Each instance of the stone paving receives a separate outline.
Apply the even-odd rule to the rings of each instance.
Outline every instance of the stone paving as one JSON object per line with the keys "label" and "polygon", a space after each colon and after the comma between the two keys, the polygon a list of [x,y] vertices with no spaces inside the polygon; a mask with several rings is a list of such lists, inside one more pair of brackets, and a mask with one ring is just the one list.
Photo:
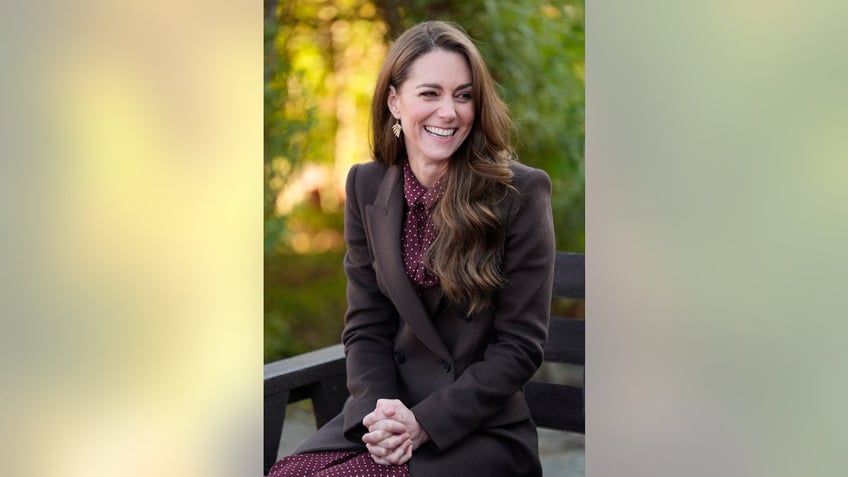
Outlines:
{"label": "stone paving", "polygon": [[585,463],[584,456],[585,436],[581,434],[547,429],[539,429],[539,447],[544,477],[585,477]]}

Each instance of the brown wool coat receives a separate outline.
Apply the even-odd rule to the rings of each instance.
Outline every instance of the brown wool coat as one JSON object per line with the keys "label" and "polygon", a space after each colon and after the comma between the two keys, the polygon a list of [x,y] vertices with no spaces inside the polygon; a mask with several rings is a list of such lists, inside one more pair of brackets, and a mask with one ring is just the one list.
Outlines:
{"label": "brown wool coat", "polygon": [[348,387],[351,393],[341,413],[310,438],[297,452],[364,448],[360,439],[366,430],[360,421],[374,409],[378,398],[398,398],[410,408],[431,439],[414,452],[410,464],[411,476],[541,476],[536,433],[521,389],[541,364],[549,317],[555,247],[550,201],[551,181],[545,172],[513,162],[511,166],[514,173],[513,184],[519,194],[510,194],[505,204],[508,215],[503,271],[509,284],[496,294],[495,307],[470,317],[453,305],[438,307],[436,316],[429,316],[405,272],[401,254],[401,234],[404,206],[401,168],[376,162],[353,166],[348,176],[345,221],[347,292],[348,306],[343,337],[347,359]]}

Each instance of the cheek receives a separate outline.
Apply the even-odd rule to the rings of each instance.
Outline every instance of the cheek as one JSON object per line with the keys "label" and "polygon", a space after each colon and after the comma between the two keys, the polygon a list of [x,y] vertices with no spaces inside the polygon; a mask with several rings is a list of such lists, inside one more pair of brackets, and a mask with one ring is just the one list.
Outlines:
{"label": "cheek", "polygon": [[473,114],[469,115],[465,119],[463,127],[467,130],[464,133],[469,134],[473,127],[475,122],[475,119]]}
{"label": "cheek", "polygon": [[420,122],[425,120],[432,115],[432,111],[428,108],[418,105],[413,107],[408,110],[408,115],[411,121],[416,122]]}
{"label": "cheek", "polygon": [[474,122],[475,118],[475,116],[474,109],[472,105],[468,105],[467,107],[462,110],[462,116],[467,124],[470,126]]}

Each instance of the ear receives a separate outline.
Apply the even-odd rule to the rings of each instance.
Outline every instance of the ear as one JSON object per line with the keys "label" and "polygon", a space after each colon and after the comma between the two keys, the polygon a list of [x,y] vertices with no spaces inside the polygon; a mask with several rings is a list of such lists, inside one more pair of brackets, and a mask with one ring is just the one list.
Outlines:
{"label": "ear", "polygon": [[397,92],[394,86],[390,86],[389,93],[387,101],[387,105],[391,113],[395,119],[400,119],[400,114],[398,108],[397,109],[398,96]]}

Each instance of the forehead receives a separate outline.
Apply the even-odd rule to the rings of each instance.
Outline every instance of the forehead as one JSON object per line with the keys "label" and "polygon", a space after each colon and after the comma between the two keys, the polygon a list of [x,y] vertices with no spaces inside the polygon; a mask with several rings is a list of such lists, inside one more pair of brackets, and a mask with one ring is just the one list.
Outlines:
{"label": "forehead", "polygon": [[431,83],[438,84],[444,87],[454,86],[471,83],[471,73],[467,61],[464,56],[458,53],[442,49],[435,49],[415,59],[410,67],[408,79],[403,84],[409,84],[413,87],[423,83]]}

